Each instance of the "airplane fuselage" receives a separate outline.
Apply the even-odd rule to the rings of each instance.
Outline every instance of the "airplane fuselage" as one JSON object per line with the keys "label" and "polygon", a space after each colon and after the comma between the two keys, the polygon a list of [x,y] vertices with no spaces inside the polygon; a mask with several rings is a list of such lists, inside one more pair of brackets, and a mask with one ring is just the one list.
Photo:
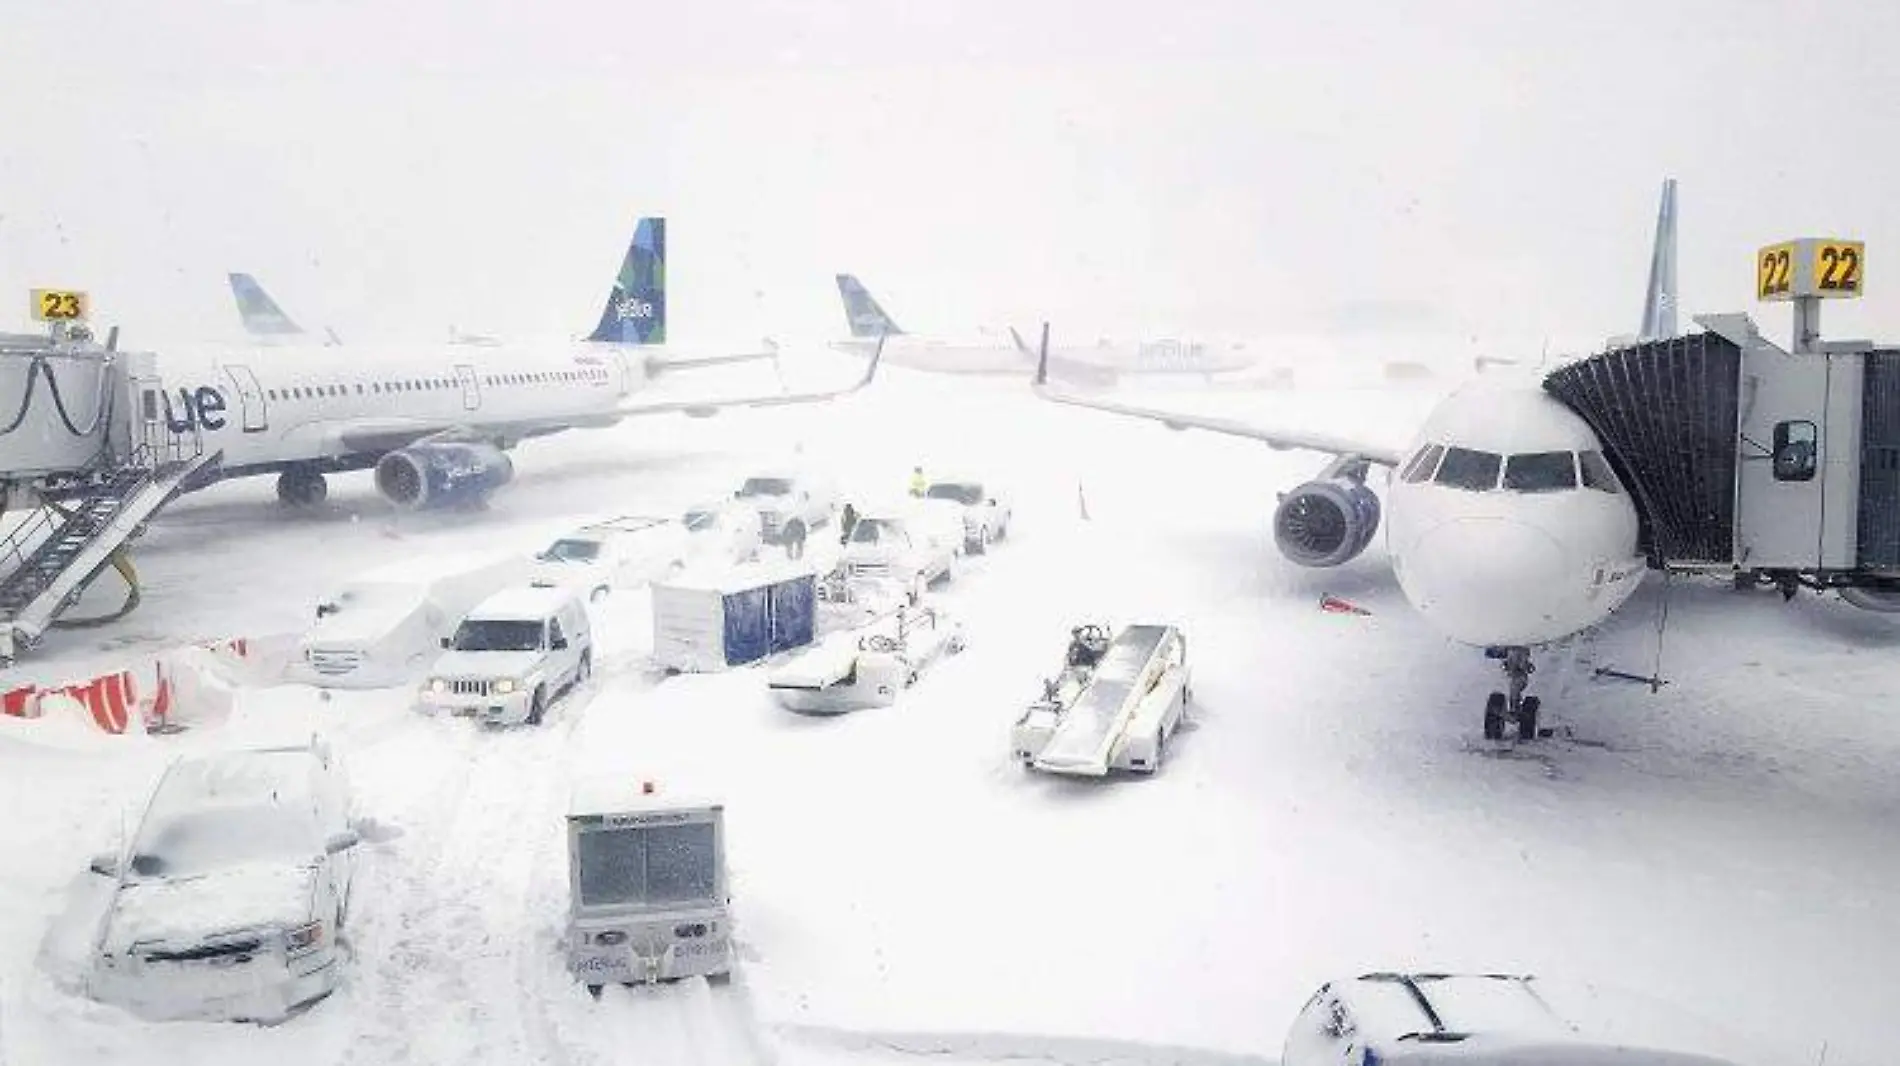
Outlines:
{"label": "airplane fuselage", "polygon": [[1540,390],[1478,388],[1454,394],[1434,410],[1395,470],[1388,494],[1386,537],[1394,571],[1407,598],[1433,626],[1455,640],[1482,647],[1534,647],[1570,636],[1602,621],[1634,592],[1646,568],[1638,547],[1638,516],[1631,498],[1602,459],[1602,445],[1583,419]]}

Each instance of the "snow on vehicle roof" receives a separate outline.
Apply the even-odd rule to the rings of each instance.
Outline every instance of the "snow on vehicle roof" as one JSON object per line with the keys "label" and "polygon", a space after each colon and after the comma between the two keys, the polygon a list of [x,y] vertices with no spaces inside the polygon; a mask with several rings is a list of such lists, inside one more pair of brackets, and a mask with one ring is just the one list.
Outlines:
{"label": "snow on vehicle roof", "polygon": [[764,559],[756,563],[731,567],[711,566],[680,574],[669,580],[656,584],[656,588],[717,592],[723,594],[746,591],[801,578],[816,579],[817,573],[813,566],[782,560]]}
{"label": "snow on vehicle roof", "polygon": [[578,595],[575,589],[562,587],[520,586],[501,590],[486,598],[467,614],[466,620],[524,620],[545,618],[554,615],[564,606],[576,600]]}
{"label": "snow on vehicle roof", "polygon": [[1735,1066],[1731,1061],[1700,1054],[1569,1039],[1527,1039],[1515,1036],[1479,1035],[1453,1042],[1408,1042],[1380,1055],[1383,1059],[1414,1063],[1486,1063],[1501,1066]]}
{"label": "snow on vehicle roof", "polygon": [[166,773],[154,798],[154,810],[176,806],[254,805],[307,797],[313,793],[311,771],[317,760],[311,749],[296,747],[272,747],[234,750],[179,758]]}
{"label": "snow on vehicle roof", "polygon": [[[580,779],[574,784],[569,806],[569,817],[672,811],[693,812],[723,809],[723,804],[700,795],[675,792],[660,782],[634,775],[597,775]],[[651,792],[645,791],[649,782],[654,787]]]}
{"label": "snow on vehicle roof", "polygon": [[567,538],[577,538],[591,536],[599,537],[619,533],[638,532],[667,524],[674,520],[670,518],[651,516],[622,516],[590,523],[569,534]]}

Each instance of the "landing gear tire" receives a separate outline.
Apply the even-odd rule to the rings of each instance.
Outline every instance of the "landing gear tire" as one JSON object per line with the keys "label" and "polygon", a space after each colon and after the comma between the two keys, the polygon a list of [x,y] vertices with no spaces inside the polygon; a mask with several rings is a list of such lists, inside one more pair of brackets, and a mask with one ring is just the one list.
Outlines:
{"label": "landing gear tire", "polygon": [[1538,720],[1541,701],[1537,696],[1526,696],[1517,713],[1518,740],[1525,741],[1538,739]]}
{"label": "landing gear tire", "polygon": [[327,498],[327,481],[323,474],[311,470],[294,468],[281,472],[276,483],[276,492],[281,502],[293,506],[312,506],[324,502]]}
{"label": "landing gear tire", "polygon": [[546,709],[546,693],[545,688],[537,688],[532,697],[529,712],[526,721],[529,726],[538,726],[542,724]]}
{"label": "landing gear tire", "polygon": [[1483,728],[1483,737],[1488,741],[1500,741],[1504,739],[1506,712],[1506,695],[1499,692],[1492,692],[1487,699],[1484,715]]}

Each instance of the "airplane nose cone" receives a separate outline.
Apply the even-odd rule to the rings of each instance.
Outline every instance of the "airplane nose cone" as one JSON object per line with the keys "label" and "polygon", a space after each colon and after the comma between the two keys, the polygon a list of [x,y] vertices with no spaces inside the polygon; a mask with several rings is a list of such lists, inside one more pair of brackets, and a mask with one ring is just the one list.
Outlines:
{"label": "airplane nose cone", "polygon": [[1569,635],[1570,570],[1562,545],[1552,536],[1530,525],[1509,519],[1465,518],[1444,522],[1429,529],[1407,549],[1399,572],[1401,587],[1418,610],[1434,625],[1453,639],[1476,645],[1532,645]]}

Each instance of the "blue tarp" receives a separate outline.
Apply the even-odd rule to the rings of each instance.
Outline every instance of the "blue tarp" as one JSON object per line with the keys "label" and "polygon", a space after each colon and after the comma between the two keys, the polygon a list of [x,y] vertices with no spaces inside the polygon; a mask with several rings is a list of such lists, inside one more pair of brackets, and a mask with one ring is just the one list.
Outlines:
{"label": "blue tarp", "polygon": [[814,638],[816,601],[814,576],[806,574],[753,589],[728,593],[724,597],[724,628],[725,660],[728,665],[740,665],[757,661],[773,653],[810,644]]}

